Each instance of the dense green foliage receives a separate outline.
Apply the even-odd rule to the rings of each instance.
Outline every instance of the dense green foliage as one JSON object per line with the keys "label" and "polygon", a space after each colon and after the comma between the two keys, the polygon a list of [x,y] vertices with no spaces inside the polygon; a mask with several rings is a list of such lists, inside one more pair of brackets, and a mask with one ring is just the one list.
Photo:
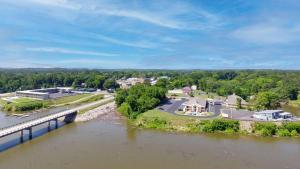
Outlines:
{"label": "dense green foliage", "polygon": [[200,127],[201,125],[201,130],[204,132],[225,132],[229,131],[238,132],[239,130],[239,121],[235,120],[216,119],[212,120],[202,121]]}
{"label": "dense green foliage", "polygon": [[292,136],[298,136],[300,133],[300,122],[286,122],[281,125],[282,126],[277,126],[276,124],[269,122],[256,122],[253,127],[253,132],[259,135],[264,136],[271,136],[275,135],[283,137]]}
{"label": "dense green foliage", "polygon": [[280,108],[280,99],[279,95],[274,92],[262,92],[258,94],[255,101],[255,108],[258,110],[277,109],[279,106]]}
{"label": "dense green foliage", "polygon": [[[235,93],[253,104],[254,108],[259,110],[268,109],[274,109],[278,107],[279,103],[297,99],[299,88],[300,90],[300,71],[283,71],[261,70],[236,70],[204,71],[197,70],[191,71],[153,70],[80,70],[58,69],[0,69],[0,92],[10,92],[20,90],[39,88],[43,87],[66,86],[70,86],[79,87],[83,85],[85,86],[83,87],[104,89],[117,88],[116,79],[132,77],[154,77],[167,76],[171,79],[159,79],[156,86],[159,87],[168,89],[181,88],[187,86],[196,85],[200,90],[211,93],[216,93],[221,96],[226,96]],[[249,99],[251,98],[256,98],[253,100]],[[130,101],[131,97],[127,99]]]}
{"label": "dense green foliage", "polygon": [[4,110],[7,111],[19,112],[20,111],[28,111],[38,109],[45,107],[47,106],[41,101],[29,101],[31,102],[26,102],[12,103],[8,103],[4,105]]}
{"label": "dense green foliage", "polygon": [[39,100],[28,98],[23,98],[15,99],[14,102],[8,102],[1,99],[0,100],[2,101],[1,105],[2,105],[4,110],[10,112],[19,112],[26,111],[35,110],[43,108],[53,107],[69,105],[78,105],[80,104],[94,102],[100,100],[104,98],[102,94],[79,94],[81,95],[68,96],[55,99],[47,100]]}
{"label": "dense green foliage", "polygon": [[155,86],[146,85],[140,84],[142,85],[137,85],[132,87],[132,88],[125,90],[126,89],[121,89],[117,91],[116,102],[117,105],[122,113],[130,118],[135,118],[137,115],[154,108],[164,99],[165,99],[166,90],[163,88]]}

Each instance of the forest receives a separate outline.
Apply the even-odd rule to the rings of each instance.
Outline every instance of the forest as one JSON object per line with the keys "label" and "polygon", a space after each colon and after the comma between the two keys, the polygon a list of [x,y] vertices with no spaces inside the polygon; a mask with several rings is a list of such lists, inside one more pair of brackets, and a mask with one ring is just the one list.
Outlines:
{"label": "forest", "polygon": [[13,92],[19,90],[33,89],[45,87],[66,86],[71,86],[75,87],[83,85],[84,83],[85,87],[102,89],[117,88],[116,80],[125,77],[143,77],[147,78],[154,77],[166,76],[170,77],[170,80],[166,79],[159,80],[157,86],[168,89],[181,88],[185,86],[196,85],[203,91],[216,93],[221,96],[226,96],[234,93],[242,97],[247,100],[249,100],[251,96],[258,96],[258,100],[262,97],[261,101],[268,102],[262,98],[276,99],[281,101],[292,100],[297,100],[298,92],[300,88],[300,71],[268,70],[99,70],[77,69],[0,69],[0,93]]}

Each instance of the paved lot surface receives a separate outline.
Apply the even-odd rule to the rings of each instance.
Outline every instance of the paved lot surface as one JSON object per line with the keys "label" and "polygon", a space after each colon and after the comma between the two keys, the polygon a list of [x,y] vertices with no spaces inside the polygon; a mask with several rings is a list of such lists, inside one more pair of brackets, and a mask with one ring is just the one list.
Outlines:
{"label": "paved lot surface", "polygon": [[[170,99],[161,105],[156,108],[158,109],[175,115],[184,116],[188,116],[186,115],[182,115],[176,114],[176,112],[180,107],[183,103],[187,101],[187,99],[176,100],[174,99]],[[214,106],[213,111],[214,109],[214,115],[206,117],[192,116],[192,115],[189,117],[204,118],[213,118],[219,116],[221,114],[221,110],[222,106],[220,105],[212,105]]]}
{"label": "paved lot surface", "polygon": [[222,112],[226,114],[228,114],[229,118],[233,119],[242,120],[252,120],[254,119],[250,117],[254,114],[254,112],[246,110],[234,110],[233,108],[232,112],[230,109],[223,109]]}

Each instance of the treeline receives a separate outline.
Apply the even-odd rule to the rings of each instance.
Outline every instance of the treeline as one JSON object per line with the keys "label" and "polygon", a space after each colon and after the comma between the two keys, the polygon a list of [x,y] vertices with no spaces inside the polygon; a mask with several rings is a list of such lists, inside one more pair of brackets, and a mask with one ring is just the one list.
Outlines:
{"label": "treeline", "polygon": [[221,96],[226,96],[235,93],[247,100],[249,100],[251,96],[256,96],[260,95],[262,97],[269,96],[269,100],[278,100],[282,101],[288,99],[296,101],[300,87],[300,71],[288,71],[256,70],[235,70],[203,71],[199,70],[189,71],[161,70],[107,70],[53,69],[0,69],[0,91],[5,92],[45,87],[64,86],[80,86],[85,83],[85,87],[92,88],[106,89],[111,88],[117,88],[116,80],[123,77],[127,78],[132,77],[144,77],[148,78],[153,77],[167,76],[171,79],[160,79],[157,85],[158,86],[169,89],[180,88],[187,86],[195,85],[203,91],[216,93]]}
{"label": "treeline", "polygon": [[165,99],[165,96],[167,91],[163,88],[155,86],[141,84],[139,85],[133,86],[132,88],[128,89],[121,89],[117,91],[116,99],[116,103],[118,107],[118,111],[129,118],[133,119],[137,117],[138,115],[154,108]]}

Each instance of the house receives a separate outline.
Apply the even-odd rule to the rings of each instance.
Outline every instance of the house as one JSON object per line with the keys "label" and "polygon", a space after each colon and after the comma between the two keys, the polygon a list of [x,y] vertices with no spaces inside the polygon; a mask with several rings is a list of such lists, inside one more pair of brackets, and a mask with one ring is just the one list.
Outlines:
{"label": "house", "polygon": [[195,91],[197,90],[197,86],[196,85],[192,85],[191,88],[194,92]]}
{"label": "house", "polygon": [[288,119],[292,117],[291,113],[285,112],[282,110],[263,110],[265,111],[255,112],[253,116],[253,117],[260,120],[264,120],[269,121],[283,119]]}
{"label": "house", "polygon": [[193,92],[192,91],[191,87],[187,87],[189,86],[185,87],[182,89],[183,93],[184,94],[189,95]]}
{"label": "house", "polygon": [[199,113],[206,112],[207,105],[207,101],[203,99],[191,98],[190,100],[182,104],[183,108],[183,111],[186,113]]}
{"label": "house", "polygon": [[120,88],[125,89],[127,89],[135,85],[145,83],[143,82],[148,81],[148,79],[144,80],[146,79],[140,78],[129,78],[127,79],[123,78],[121,79],[120,79],[116,81],[118,85],[119,83],[120,87]]}
{"label": "house", "polygon": [[228,96],[226,100],[225,99],[225,104],[227,107],[236,108],[237,106],[237,100],[240,99],[241,99],[241,106],[243,107],[248,106],[248,104],[244,99],[239,96],[235,94]]}

